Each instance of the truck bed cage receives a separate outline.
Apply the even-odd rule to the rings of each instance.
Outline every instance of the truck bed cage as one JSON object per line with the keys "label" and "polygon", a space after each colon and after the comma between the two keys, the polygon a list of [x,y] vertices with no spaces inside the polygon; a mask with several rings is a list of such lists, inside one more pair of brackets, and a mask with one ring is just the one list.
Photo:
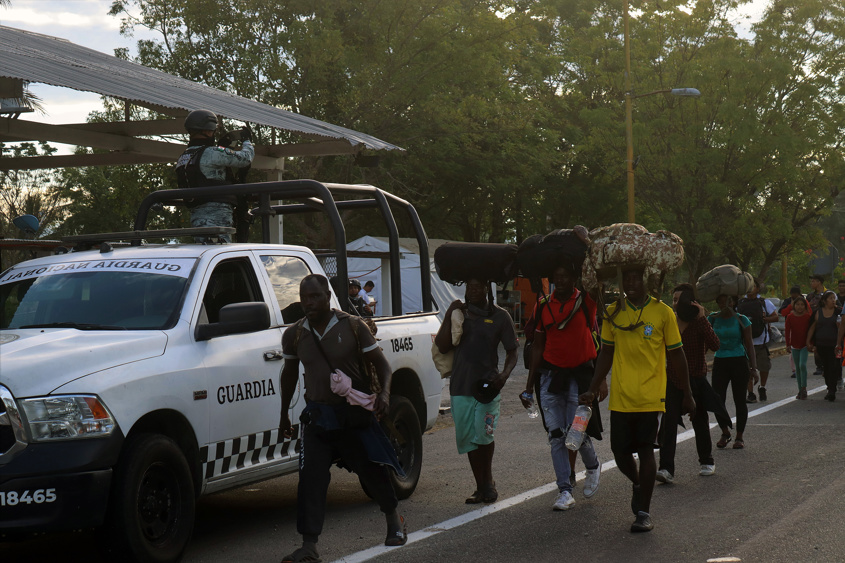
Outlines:
{"label": "truck bed cage", "polygon": [[[389,204],[403,209],[408,213],[419,247],[421,266],[420,270],[423,312],[432,312],[428,240],[415,208],[408,201],[370,185],[359,185],[324,183],[313,180],[290,180],[223,186],[162,190],[151,193],[140,203],[134,226],[135,231],[144,231],[149,211],[154,204],[186,205],[196,198],[211,199],[216,197],[233,196],[245,198],[250,202],[258,202],[258,207],[254,207],[250,213],[261,218],[263,243],[270,243],[270,218],[275,215],[322,212],[327,215],[334,232],[337,257],[337,275],[332,284],[343,309],[349,313],[352,305],[343,297],[348,295],[348,272],[345,228],[341,220],[339,210],[363,209],[377,209],[387,226],[389,245],[391,304],[393,315],[402,314],[402,300],[399,237],[395,219]],[[335,195],[354,196],[359,199],[335,201]],[[292,201],[302,202],[274,205],[271,201]],[[133,246],[140,245],[140,239],[131,241]]]}

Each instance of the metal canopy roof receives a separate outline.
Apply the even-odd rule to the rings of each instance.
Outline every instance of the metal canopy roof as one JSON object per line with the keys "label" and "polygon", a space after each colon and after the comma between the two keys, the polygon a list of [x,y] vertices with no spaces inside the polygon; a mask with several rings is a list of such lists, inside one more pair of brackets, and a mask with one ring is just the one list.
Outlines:
{"label": "metal canopy roof", "polygon": [[94,124],[50,125],[18,119],[0,118],[0,142],[13,142],[39,140],[108,149],[111,154],[13,158],[0,159],[0,170],[171,161],[183,151],[185,145],[134,138],[138,135],[159,135],[183,133],[182,118],[193,109],[208,109],[224,117],[296,133],[318,140],[314,142],[257,147],[253,168],[282,170],[282,157],[340,154],[354,154],[363,149],[384,150],[404,150],[399,147],[368,135],[244,98],[96,51],[59,38],[0,26],[0,93],[0,98],[16,96],[8,94],[9,89],[26,82],[42,83],[105,95],[176,117],[172,120],[134,121]]}

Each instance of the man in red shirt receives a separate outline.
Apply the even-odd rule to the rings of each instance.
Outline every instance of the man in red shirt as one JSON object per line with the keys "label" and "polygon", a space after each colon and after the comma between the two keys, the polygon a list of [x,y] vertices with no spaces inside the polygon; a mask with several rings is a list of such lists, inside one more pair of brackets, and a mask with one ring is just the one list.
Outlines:
{"label": "man in red shirt", "polygon": [[[548,436],[559,493],[553,506],[553,510],[569,510],[575,503],[572,493],[570,452],[565,445],[566,434],[573,421],[579,394],[587,390],[592,378],[597,353],[592,331],[596,317],[596,303],[590,295],[575,288],[579,268],[577,262],[568,262],[554,269],[552,280],[556,288],[547,301],[538,305],[536,330],[532,347],[532,354],[526,391],[521,397],[524,405],[529,406],[535,383],[539,377],[539,400]],[[598,489],[601,470],[599,461],[589,435],[590,427],[579,450],[587,470],[583,493],[586,498],[593,496]],[[601,426],[597,412],[590,420],[590,424]],[[605,385],[604,396],[608,393]]]}

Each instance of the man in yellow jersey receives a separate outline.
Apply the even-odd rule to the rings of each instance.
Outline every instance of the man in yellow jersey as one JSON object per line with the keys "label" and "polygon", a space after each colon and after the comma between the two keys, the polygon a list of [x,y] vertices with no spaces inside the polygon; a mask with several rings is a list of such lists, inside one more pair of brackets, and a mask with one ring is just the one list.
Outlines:
{"label": "man in yellow jersey", "polygon": [[[659,424],[659,414],[665,411],[666,361],[668,357],[683,386],[682,412],[694,415],[695,405],[689,385],[687,364],[675,315],[669,306],[652,298],[645,290],[642,267],[623,272],[623,288],[626,300],[624,309],[618,311],[618,302],[607,308],[611,319],[603,322],[601,337],[603,345],[597,359],[595,373],[589,389],[579,397],[580,404],[591,405],[612,366],[609,408],[611,412],[611,446],[618,468],[633,484],[631,507],[636,518],[630,532],[649,532],[655,527],[649,512],[657,468],[654,452]],[[635,452],[640,460],[639,469],[634,456]]]}

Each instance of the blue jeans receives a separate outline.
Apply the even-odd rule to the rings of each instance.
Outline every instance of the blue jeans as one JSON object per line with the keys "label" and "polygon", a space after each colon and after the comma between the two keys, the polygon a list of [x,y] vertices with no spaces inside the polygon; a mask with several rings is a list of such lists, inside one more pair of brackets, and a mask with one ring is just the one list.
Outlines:
{"label": "blue jeans", "polygon": [[[571,491],[570,477],[571,469],[569,461],[569,451],[565,445],[566,434],[574,418],[576,409],[578,405],[578,389],[576,379],[570,377],[568,391],[564,394],[550,394],[548,390],[552,377],[549,370],[540,370],[540,403],[542,407],[545,424],[548,430],[552,461],[556,477],[556,481],[559,491]],[[585,439],[579,449],[585,466],[589,469],[594,469],[598,467],[599,463],[590,437],[585,435]]]}

